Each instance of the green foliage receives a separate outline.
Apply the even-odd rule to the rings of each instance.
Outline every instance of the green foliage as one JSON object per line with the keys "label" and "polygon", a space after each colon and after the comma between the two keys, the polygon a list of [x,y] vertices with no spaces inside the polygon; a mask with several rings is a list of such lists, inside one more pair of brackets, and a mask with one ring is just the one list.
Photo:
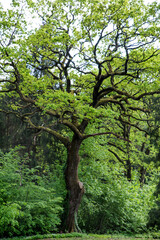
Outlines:
{"label": "green foliage", "polygon": [[87,232],[102,233],[124,232],[135,233],[147,231],[148,214],[149,212],[155,204],[155,198],[153,194],[156,187],[156,182],[154,176],[151,178],[152,174],[150,171],[150,176],[146,182],[142,187],[139,181],[139,175],[135,168],[133,172],[132,180],[130,183],[124,175],[125,168],[122,164],[116,161],[113,161],[112,155],[108,155],[105,143],[104,144],[105,148],[94,144],[95,142],[88,139],[86,145],[91,145],[88,150],[84,144],[81,154],[82,156],[80,170],[80,175],[86,190],[79,213],[79,224],[82,230]]}
{"label": "green foliage", "polygon": [[[45,23],[33,31],[29,31],[23,26],[31,23],[24,22],[26,12],[22,11],[19,18],[17,16],[18,12],[16,8],[2,13],[1,21],[3,26],[2,31],[7,47],[0,51],[8,53],[3,54],[3,59],[0,64],[5,73],[9,64],[13,71],[9,78],[14,82],[16,78],[9,56],[15,61],[15,65],[23,81],[19,81],[19,90],[23,96],[33,97],[36,106],[45,112],[51,110],[53,115],[60,117],[65,116],[69,121],[71,115],[76,116],[79,122],[85,117],[90,121],[99,117],[105,118],[109,110],[104,111],[103,106],[109,102],[113,103],[114,96],[116,92],[115,89],[99,97],[99,101],[94,107],[92,103],[93,97],[93,90],[97,81],[95,77],[101,75],[105,76],[99,87],[99,93],[110,86],[110,71],[113,71],[114,79],[114,83],[123,96],[122,101],[125,107],[125,97],[130,95],[138,96],[139,89],[144,89],[146,92],[150,90],[157,90],[158,84],[156,79],[148,84],[148,71],[151,76],[155,74],[158,53],[153,44],[158,34],[159,29],[154,23],[158,21],[156,13],[160,7],[152,4],[147,11],[142,1],[119,0],[110,2],[106,0],[101,2],[95,1],[67,1],[67,5],[63,0],[53,2],[46,0],[40,1],[36,4],[28,0],[23,3],[26,10],[28,5],[30,11],[39,12],[37,19]],[[14,111],[21,109],[21,106],[16,102],[10,105]],[[16,31],[8,31],[6,35],[6,28],[11,29],[16,26]],[[136,106],[142,106],[142,101],[137,101]],[[9,95],[14,97],[19,95],[10,92]],[[34,70],[38,71],[42,74],[36,76]],[[17,35],[13,42],[12,35]],[[14,21],[6,21],[12,17]],[[2,87],[8,87],[9,82]],[[142,74],[145,68],[147,73]],[[25,33],[27,37],[21,37]],[[35,16],[32,13],[33,21]],[[148,20],[150,19],[147,29]],[[41,15],[43,19],[39,19]],[[6,41],[10,41],[8,45]],[[72,91],[76,92],[74,95]]]}
{"label": "green foliage", "polygon": [[18,218],[21,213],[20,208],[21,208],[19,204],[9,202],[5,203],[7,204],[1,203],[0,208],[0,236],[11,236],[18,232],[17,229],[18,225],[19,227]]}
{"label": "green foliage", "polygon": [[142,189],[138,181],[129,182],[122,176],[117,176],[117,172],[114,176],[114,170],[107,167],[103,165],[103,168],[99,163],[95,163],[91,174],[85,166],[83,170],[86,174],[82,177],[85,184],[86,189],[86,193],[83,200],[79,215],[79,221],[81,228],[88,232],[102,233],[113,232],[142,232],[146,231],[147,224],[148,220],[148,214],[154,203],[154,200],[152,196],[155,186],[153,185],[150,186],[146,184]]}
{"label": "green foliage", "polygon": [[158,176],[159,183],[158,181],[158,183],[155,191],[154,194],[156,198],[156,203],[155,205],[151,210],[149,214],[149,216],[148,227],[160,230],[160,176]]}
{"label": "green foliage", "polygon": [[61,202],[62,199],[56,195],[52,184],[50,184],[48,179],[41,177],[38,173],[38,167],[29,169],[28,165],[29,161],[28,156],[20,157],[18,153],[18,149],[13,149],[9,153],[5,153],[0,152],[0,169],[1,167],[0,176],[0,236],[28,235],[38,233],[44,233],[56,231],[57,227],[60,223],[60,212],[62,211]]}

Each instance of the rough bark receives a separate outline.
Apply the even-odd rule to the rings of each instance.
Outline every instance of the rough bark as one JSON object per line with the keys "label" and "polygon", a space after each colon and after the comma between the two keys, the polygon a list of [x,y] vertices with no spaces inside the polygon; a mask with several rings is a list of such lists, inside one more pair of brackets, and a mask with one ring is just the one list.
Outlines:
{"label": "rough bark", "polygon": [[79,231],[79,229],[76,223],[76,218],[79,206],[81,202],[82,197],[84,193],[84,188],[83,183],[79,181],[78,174],[78,167],[80,159],[79,154],[79,150],[82,140],[75,136],[74,136],[72,141],[68,149],[67,166],[65,172],[65,176],[66,186],[68,193],[68,210],[66,224],[65,228],[66,228],[68,232],[72,232]]}

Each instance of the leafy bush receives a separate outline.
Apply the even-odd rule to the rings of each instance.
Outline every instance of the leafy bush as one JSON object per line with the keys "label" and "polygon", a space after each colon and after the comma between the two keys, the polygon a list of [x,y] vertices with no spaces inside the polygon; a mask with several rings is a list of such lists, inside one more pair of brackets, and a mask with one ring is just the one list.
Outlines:
{"label": "leafy bush", "polygon": [[154,207],[150,210],[149,214],[148,227],[160,230],[160,175],[159,178],[159,182],[158,182],[156,190],[154,194],[156,198],[156,203]]}
{"label": "leafy bush", "polygon": [[148,218],[148,213],[154,203],[153,198],[151,202],[151,199],[155,188],[155,184],[151,185],[147,184],[142,188],[139,183],[136,179],[129,183],[124,177],[122,172],[120,172],[120,168],[115,163],[111,170],[107,164],[98,161],[88,163],[88,166],[85,165],[81,167],[81,176],[85,184],[86,192],[79,213],[79,224],[81,228],[88,232],[100,233],[119,232],[144,232],[146,229]]}
{"label": "leafy bush", "polygon": [[60,214],[62,210],[61,205],[62,199],[55,195],[53,188],[45,176],[44,178],[38,174],[38,167],[29,169],[28,165],[29,161],[28,156],[20,157],[19,149],[13,149],[8,153],[4,153],[0,152],[0,237],[4,237],[20,235],[26,235],[40,233],[49,233],[57,230],[57,227],[60,222]]}

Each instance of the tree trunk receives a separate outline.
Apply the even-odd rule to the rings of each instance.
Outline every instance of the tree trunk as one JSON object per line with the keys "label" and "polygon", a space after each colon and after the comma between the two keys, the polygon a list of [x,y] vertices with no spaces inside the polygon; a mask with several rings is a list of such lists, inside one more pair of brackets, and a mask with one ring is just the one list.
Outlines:
{"label": "tree trunk", "polygon": [[79,154],[79,150],[82,140],[75,136],[73,136],[72,142],[68,148],[67,165],[65,172],[65,176],[66,186],[68,192],[67,197],[68,195],[68,207],[66,223],[65,229],[69,232],[75,232],[79,231],[79,227],[78,227],[76,219],[79,206],[81,202],[82,197],[84,193],[84,188],[83,183],[79,181],[78,176],[78,167],[80,159]]}
{"label": "tree trunk", "polygon": [[129,157],[128,160],[126,162],[126,176],[128,181],[131,181],[132,173],[131,163]]}
{"label": "tree trunk", "polygon": [[146,169],[142,166],[140,168],[140,178],[139,179],[141,187],[143,187],[143,185],[145,182]]}

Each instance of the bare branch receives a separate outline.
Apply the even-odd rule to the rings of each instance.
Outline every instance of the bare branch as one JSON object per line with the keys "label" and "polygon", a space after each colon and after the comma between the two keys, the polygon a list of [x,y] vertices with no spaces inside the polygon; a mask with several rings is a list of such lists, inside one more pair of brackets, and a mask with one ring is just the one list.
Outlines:
{"label": "bare branch", "polygon": [[31,127],[35,129],[42,130],[51,134],[61,141],[65,146],[65,147],[69,148],[68,147],[70,143],[69,139],[68,137],[64,137],[63,135],[52,129],[47,127],[41,126],[37,126],[33,123],[29,117],[25,117],[26,121],[27,122],[29,123]]}
{"label": "bare branch", "polygon": [[111,142],[108,142],[107,144],[114,147],[118,149],[124,153],[126,154],[126,151],[120,147],[115,144]]}
{"label": "bare branch", "polygon": [[120,162],[123,164],[124,164],[123,160],[117,155],[119,154],[117,154],[113,151],[110,149],[107,150],[112,153],[118,160]]}
{"label": "bare branch", "polygon": [[138,124],[134,124],[130,122],[125,120],[120,117],[119,119],[116,119],[123,123],[133,127],[139,130],[140,131],[145,132],[147,134],[149,133],[145,130],[139,127]]}
{"label": "bare branch", "polygon": [[83,139],[88,139],[86,138],[92,137],[104,135],[112,135],[119,139],[124,140],[122,141],[132,142],[129,140],[124,138],[117,134],[113,132],[101,132],[103,133],[98,133],[86,135],[83,136]]}

